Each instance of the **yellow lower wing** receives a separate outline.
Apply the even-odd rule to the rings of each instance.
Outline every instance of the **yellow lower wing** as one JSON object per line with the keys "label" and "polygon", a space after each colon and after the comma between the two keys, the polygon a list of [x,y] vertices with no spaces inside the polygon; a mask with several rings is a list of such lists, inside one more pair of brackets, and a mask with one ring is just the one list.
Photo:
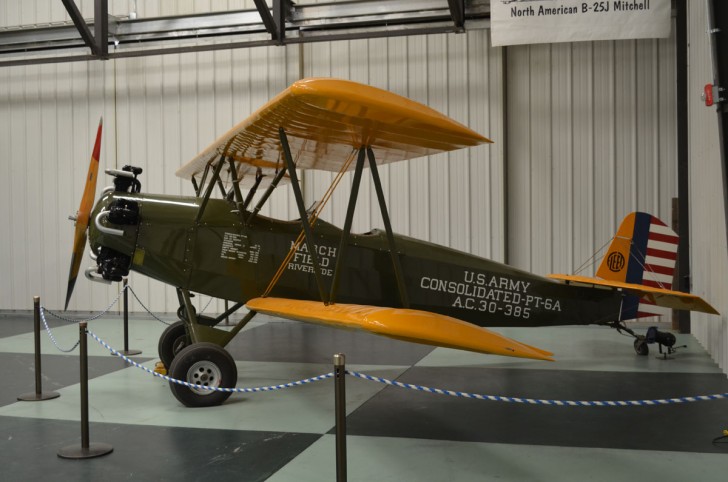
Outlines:
{"label": "yellow lower wing", "polygon": [[572,282],[623,289],[648,300],[656,305],[673,309],[702,312],[712,314],[718,314],[720,313],[707,302],[698,296],[693,294],[677,291],[651,287],[638,284],[592,278],[574,275],[556,274],[551,274],[547,277],[554,279],[568,282]]}
{"label": "yellow lower wing", "polygon": [[513,340],[496,333],[455,318],[420,310],[379,307],[366,305],[340,304],[326,305],[317,301],[308,301],[278,298],[254,298],[246,303],[247,308],[254,311],[279,317],[343,328],[362,329],[380,335],[406,341],[465,350],[482,353],[552,361],[552,353]]}

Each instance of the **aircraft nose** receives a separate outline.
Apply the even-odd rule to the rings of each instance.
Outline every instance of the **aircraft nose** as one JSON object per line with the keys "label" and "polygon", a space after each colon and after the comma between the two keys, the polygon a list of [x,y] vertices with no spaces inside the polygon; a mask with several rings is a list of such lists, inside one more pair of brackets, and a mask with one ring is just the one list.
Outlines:
{"label": "aircraft nose", "polygon": [[97,256],[95,272],[107,281],[120,281],[123,277],[128,275],[136,245],[140,215],[139,203],[129,195],[122,196],[111,194],[100,199],[92,214],[89,229],[89,236],[93,252]]}

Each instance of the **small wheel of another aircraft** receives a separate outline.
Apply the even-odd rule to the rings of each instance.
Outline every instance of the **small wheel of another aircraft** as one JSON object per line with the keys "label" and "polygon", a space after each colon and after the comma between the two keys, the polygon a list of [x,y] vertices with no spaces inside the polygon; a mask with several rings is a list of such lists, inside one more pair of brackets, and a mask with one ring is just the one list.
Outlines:
{"label": "small wheel of another aircraft", "polygon": [[641,356],[647,356],[649,353],[649,347],[645,339],[640,338],[636,338],[634,342],[634,348],[636,353]]}
{"label": "small wheel of another aircraft", "polygon": [[[234,388],[237,382],[237,368],[231,355],[223,348],[212,343],[203,342],[193,344],[181,350],[173,360],[169,368],[169,377],[192,384],[215,388]],[[214,391],[202,388],[193,388],[172,382],[170,382],[171,391],[178,400],[187,407],[203,407],[220,405],[230,396],[231,392]]]}
{"label": "small wheel of another aircraft", "polygon": [[177,321],[166,328],[160,337],[158,345],[158,352],[161,360],[165,367],[170,367],[172,362],[175,357],[181,350],[190,345],[190,338],[186,331],[184,322]]}

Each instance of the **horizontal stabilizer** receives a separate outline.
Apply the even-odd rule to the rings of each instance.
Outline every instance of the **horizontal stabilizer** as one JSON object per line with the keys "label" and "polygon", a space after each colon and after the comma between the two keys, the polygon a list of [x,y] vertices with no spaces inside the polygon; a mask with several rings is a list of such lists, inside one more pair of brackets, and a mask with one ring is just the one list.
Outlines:
{"label": "horizontal stabilizer", "polygon": [[348,304],[339,304],[325,305],[318,301],[310,301],[276,298],[255,298],[246,303],[247,309],[274,316],[342,328],[362,329],[380,335],[406,341],[489,354],[553,361],[552,353],[513,340],[496,333],[458,319],[426,311]]}
{"label": "horizontal stabilizer", "polygon": [[552,274],[547,277],[557,280],[622,289],[638,296],[657,306],[661,306],[673,309],[702,312],[710,314],[720,314],[711,305],[697,295],[639,284],[630,283],[611,280],[605,280],[574,275],[556,274]]}

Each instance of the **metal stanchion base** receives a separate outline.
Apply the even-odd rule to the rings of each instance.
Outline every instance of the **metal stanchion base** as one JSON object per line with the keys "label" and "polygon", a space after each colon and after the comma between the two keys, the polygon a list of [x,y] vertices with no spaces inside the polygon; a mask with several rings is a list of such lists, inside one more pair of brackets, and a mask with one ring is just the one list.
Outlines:
{"label": "metal stanchion base", "polygon": [[60,394],[56,392],[43,392],[39,394],[34,392],[30,393],[23,394],[17,397],[17,401],[39,401],[52,399],[60,397]]}
{"label": "metal stanchion base", "polygon": [[[140,350],[133,350],[129,349],[131,350],[123,350],[119,351],[119,353],[125,356],[129,356],[138,355],[142,353],[142,351]],[[116,356],[115,354],[111,353],[109,355]]]}
{"label": "metal stanchion base", "polygon": [[85,448],[80,445],[67,446],[59,450],[57,454],[59,458],[72,459],[84,459],[98,457],[111,453],[114,449],[111,445],[104,443],[90,443],[88,448]]}

